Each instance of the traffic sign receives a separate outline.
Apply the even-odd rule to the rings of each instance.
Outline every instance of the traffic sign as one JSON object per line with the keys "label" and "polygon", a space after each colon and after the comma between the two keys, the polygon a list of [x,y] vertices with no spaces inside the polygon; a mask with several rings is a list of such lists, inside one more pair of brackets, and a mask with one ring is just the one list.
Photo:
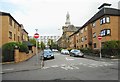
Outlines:
{"label": "traffic sign", "polygon": [[34,38],[39,38],[39,34],[37,33],[35,33],[34,36]]}
{"label": "traffic sign", "polygon": [[103,37],[99,35],[98,38],[98,40],[101,40],[102,38]]}

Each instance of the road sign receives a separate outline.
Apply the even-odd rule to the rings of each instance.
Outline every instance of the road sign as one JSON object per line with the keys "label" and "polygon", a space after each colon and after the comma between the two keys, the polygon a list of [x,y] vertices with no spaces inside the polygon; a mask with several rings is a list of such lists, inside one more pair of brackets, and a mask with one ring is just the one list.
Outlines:
{"label": "road sign", "polygon": [[103,37],[99,35],[98,38],[98,40],[101,40],[102,38]]}
{"label": "road sign", "polygon": [[35,33],[34,36],[34,38],[39,38],[39,34],[37,33]]}

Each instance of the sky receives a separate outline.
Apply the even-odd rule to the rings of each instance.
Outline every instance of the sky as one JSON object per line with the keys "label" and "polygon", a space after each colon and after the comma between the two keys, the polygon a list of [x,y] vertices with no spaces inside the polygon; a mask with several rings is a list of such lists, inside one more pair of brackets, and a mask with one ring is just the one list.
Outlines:
{"label": "sky", "polygon": [[36,32],[35,28],[36,29],[38,29],[38,32],[40,36],[61,36],[62,34],[62,26],[64,26],[66,21],[66,15],[68,11],[70,15],[70,19],[71,23],[72,24],[79,27],[83,25],[94,15],[99,11],[98,7],[104,3],[110,3],[112,8],[117,8],[118,10],[118,4],[119,0],[0,0],[0,11],[9,13],[17,20],[21,25],[22,23],[25,29],[29,34],[29,36],[34,36],[34,35]]}

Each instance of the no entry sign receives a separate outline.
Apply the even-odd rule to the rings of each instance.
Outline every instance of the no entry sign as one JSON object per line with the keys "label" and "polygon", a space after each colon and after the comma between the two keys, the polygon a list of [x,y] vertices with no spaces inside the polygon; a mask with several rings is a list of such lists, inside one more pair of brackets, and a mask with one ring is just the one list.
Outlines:
{"label": "no entry sign", "polygon": [[102,38],[103,37],[99,35],[98,38],[98,40],[101,40]]}
{"label": "no entry sign", "polygon": [[39,38],[39,34],[37,33],[35,33],[34,36],[34,38]]}

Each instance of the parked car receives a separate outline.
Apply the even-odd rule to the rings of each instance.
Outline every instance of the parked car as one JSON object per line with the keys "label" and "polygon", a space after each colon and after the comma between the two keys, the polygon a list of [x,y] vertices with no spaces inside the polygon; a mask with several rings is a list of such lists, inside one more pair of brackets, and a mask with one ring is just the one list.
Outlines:
{"label": "parked car", "polygon": [[62,49],[61,52],[61,54],[69,55],[69,51],[66,49]]}
{"label": "parked car", "polygon": [[56,49],[52,49],[52,51],[57,52],[59,51]]}
{"label": "parked car", "polygon": [[46,59],[54,59],[54,55],[52,51],[49,49],[45,49],[43,52],[44,61]]}
{"label": "parked car", "polygon": [[77,56],[84,57],[84,55],[81,51],[76,49],[72,49],[70,52],[70,56]]}

